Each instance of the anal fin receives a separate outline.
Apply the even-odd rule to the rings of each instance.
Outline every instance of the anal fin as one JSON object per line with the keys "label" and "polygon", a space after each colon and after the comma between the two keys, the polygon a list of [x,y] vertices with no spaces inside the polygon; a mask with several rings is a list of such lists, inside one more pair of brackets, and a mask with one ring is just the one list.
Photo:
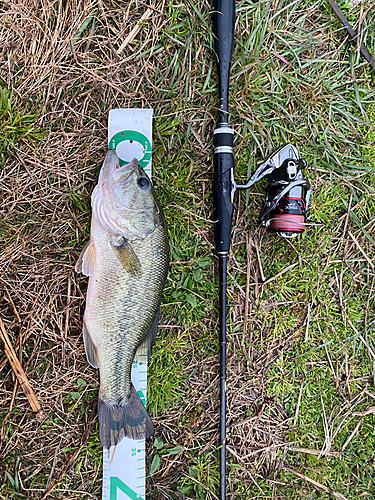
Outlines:
{"label": "anal fin", "polygon": [[83,322],[83,337],[86,355],[88,361],[91,366],[95,368],[99,368],[99,361],[97,355],[97,349],[92,340],[89,333],[87,328],[85,322]]}

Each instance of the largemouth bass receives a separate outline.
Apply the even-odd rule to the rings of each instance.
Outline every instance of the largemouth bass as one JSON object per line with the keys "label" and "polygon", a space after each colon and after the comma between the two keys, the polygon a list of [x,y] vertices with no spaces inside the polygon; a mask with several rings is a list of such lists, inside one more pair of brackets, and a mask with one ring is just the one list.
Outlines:
{"label": "largemouth bass", "polygon": [[150,353],[157,330],[162,290],[167,276],[169,261],[169,247],[165,219],[149,179],[136,159],[120,168],[117,154],[112,150],[108,150],[97,183],[91,197],[92,213],[90,240],[82,251],[75,270],[89,276],[83,324],[83,335],[86,354],[89,363],[95,368],[99,368],[100,384],[98,403],[99,435],[102,446],[107,449],[116,444],[125,436],[138,440],[153,435],[153,424],[131,381],[132,361]]}

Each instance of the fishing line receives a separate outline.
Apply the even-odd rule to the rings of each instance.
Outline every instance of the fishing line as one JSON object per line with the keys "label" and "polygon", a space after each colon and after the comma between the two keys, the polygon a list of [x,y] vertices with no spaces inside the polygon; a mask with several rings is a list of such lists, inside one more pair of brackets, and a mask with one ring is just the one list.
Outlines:
{"label": "fishing line", "polygon": [[164,495],[171,500],[174,500],[168,493],[159,486],[157,484],[154,479],[152,474],[150,474],[150,477],[153,483],[158,490]]}

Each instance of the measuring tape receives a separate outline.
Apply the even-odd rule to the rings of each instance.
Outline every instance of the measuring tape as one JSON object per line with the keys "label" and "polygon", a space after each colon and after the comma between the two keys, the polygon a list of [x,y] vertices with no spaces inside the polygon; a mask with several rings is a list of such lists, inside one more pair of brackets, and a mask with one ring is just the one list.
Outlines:
{"label": "measuring tape", "polygon": [[[146,471],[146,445],[145,440],[133,440],[125,437],[114,447],[109,450],[103,449],[103,471],[102,500],[132,500],[145,499]],[[136,157],[147,174],[151,179],[152,169],[151,163],[152,143],[152,109],[115,109],[110,111],[108,121],[108,149],[114,149],[119,157],[121,166]],[[144,361],[133,362],[131,376],[132,382],[143,404],[146,405],[147,385],[147,357],[145,354]]]}
{"label": "measuring tape", "polygon": [[[123,438],[116,447],[111,447],[110,450],[103,449],[103,475],[102,500],[145,499],[145,480],[146,476],[145,453],[145,440],[135,440]],[[132,369],[132,382],[140,397],[144,405],[146,404],[147,378],[147,359],[145,356],[145,362],[134,362]]]}

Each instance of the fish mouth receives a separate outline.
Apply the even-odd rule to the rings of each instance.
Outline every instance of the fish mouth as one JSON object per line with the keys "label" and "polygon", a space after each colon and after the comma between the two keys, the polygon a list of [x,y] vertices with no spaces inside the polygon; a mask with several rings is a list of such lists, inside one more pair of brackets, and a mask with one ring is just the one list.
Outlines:
{"label": "fish mouth", "polygon": [[134,158],[129,162],[120,167],[119,158],[115,150],[111,149],[107,152],[103,166],[105,170],[108,170],[111,176],[112,180],[116,183],[120,183],[124,185],[130,182],[132,174],[136,171],[139,171],[140,168],[138,160]]}

